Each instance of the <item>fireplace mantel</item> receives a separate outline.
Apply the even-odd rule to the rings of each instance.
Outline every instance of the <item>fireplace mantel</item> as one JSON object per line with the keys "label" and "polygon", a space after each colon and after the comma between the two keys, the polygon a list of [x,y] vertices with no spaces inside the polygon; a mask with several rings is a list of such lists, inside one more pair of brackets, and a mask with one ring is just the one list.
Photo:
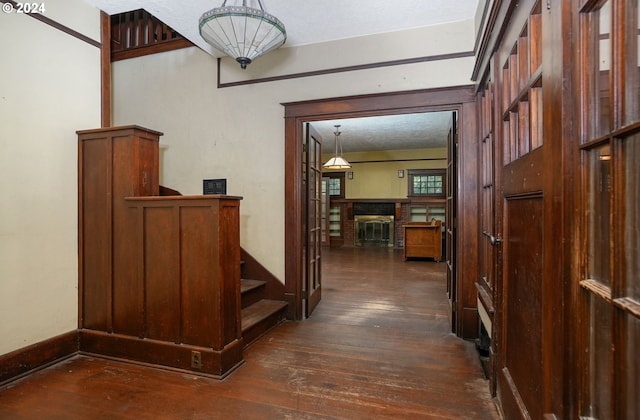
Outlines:
{"label": "fireplace mantel", "polygon": [[[393,198],[331,198],[331,206],[339,207],[341,234],[339,238],[331,237],[330,246],[357,246],[358,238],[358,230],[355,223],[356,216],[393,216],[393,234],[390,238],[389,244],[397,248],[403,248],[404,240],[403,225],[412,221],[412,209],[424,209],[423,213],[425,218],[430,215],[428,208],[433,207],[444,208],[445,199],[432,197],[416,196],[415,197]],[[371,209],[378,205],[386,210],[375,211]]]}
{"label": "fireplace mantel", "polygon": [[339,203],[409,203],[414,200],[406,198],[376,198],[364,199],[342,198],[332,198],[332,202]]}

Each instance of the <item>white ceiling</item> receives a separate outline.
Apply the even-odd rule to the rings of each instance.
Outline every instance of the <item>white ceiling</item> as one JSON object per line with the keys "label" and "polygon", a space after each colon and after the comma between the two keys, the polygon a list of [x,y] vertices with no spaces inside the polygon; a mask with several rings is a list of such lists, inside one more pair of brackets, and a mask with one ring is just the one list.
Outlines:
{"label": "white ceiling", "polygon": [[322,138],[325,152],[335,152],[335,125],[339,123],[339,139],[342,145],[342,150],[346,153],[356,151],[375,151],[399,149],[410,149],[440,147],[445,147],[448,132],[453,111],[435,112],[356,118],[337,120],[316,121],[310,124],[319,132]]}
{"label": "white ceiling", "polygon": [[[304,45],[374,34],[428,26],[474,18],[479,0],[261,0],[266,11],[275,16],[285,25],[287,36],[285,47]],[[221,56],[220,52],[209,46],[199,35],[198,22],[201,15],[208,10],[222,5],[223,0],[85,0],[111,15],[143,8],[204,50],[216,56]],[[257,7],[257,0],[247,0],[247,6]],[[227,5],[241,4],[241,0],[228,0]]]}
{"label": "white ceiling", "polygon": [[[284,48],[428,26],[474,18],[480,0],[262,0],[262,4],[267,12],[274,15],[285,24],[287,39]],[[313,122],[313,126],[318,130],[326,143],[325,148],[333,149],[335,124],[341,124],[343,151],[370,150],[381,150],[395,148],[408,149],[420,147],[444,147],[450,112],[363,118],[336,121]],[[190,0],[186,2],[175,0],[85,0],[111,15],[138,9],[145,9],[205,51],[215,57],[221,57],[221,53],[206,43],[198,33],[198,20],[203,13],[222,4],[223,0]],[[247,6],[257,7],[257,0],[247,0]],[[241,4],[241,0],[228,0],[227,5]]]}

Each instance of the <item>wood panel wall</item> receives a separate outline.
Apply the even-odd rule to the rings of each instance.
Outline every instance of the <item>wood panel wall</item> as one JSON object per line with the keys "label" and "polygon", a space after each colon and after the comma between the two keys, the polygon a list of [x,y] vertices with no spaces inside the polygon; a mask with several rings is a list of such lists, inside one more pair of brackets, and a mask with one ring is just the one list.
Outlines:
{"label": "wood panel wall", "polygon": [[[113,316],[114,298],[128,294],[129,284],[121,285],[122,279],[131,278],[130,268],[132,251],[128,233],[130,229],[124,196],[153,196],[159,193],[159,171],[158,144],[161,133],[135,126],[106,129],[79,131],[79,147],[78,151],[79,169],[79,289],[79,327],[111,332],[121,329],[127,333],[128,326],[115,325]],[[122,261],[118,265],[113,261]],[[113,279],[119,279],[113,284]]]}
{"label": "wood panel wall", "polygon": [[158,147],[160,133],[135,126],[79,131],[79,182],[80,312],[79,316],[80,351],[111,357],[187,370],[223,378],[242,362],[240,303],[239,197],[221,196],[159,196]]}

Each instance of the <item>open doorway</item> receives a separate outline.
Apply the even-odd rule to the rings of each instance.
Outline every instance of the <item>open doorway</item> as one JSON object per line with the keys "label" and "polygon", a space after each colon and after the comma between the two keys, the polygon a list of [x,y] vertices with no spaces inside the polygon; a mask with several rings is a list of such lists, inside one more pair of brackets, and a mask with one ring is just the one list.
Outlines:
{"label": "open doorway", "polygon": [[[327,247],[391,248],[401,251],[404,247],[404,225],[408,223],[425,223],[437,220],[441,225],[441,237],[446,229],[446,181],[448,137],[457,117],[455,111],[433,111],[426,112],[315,121],[310,124],[322,137],[323,163],[334,158],[336,153],[342,155],[350,163],[350,168],[322,169],[321,203],[322,246]],[[442,260],[442,253],[434,259]],[[438,250],[444,250],[445,246],[439,246]]]}
{"label": "open doorway", "polygon": [[[304,252],[308,240],[303,200],[307,195],[303,168],[304,138],[306,124],[321,125],[323,121],[329,121],[328,125],[332,128],[330,121],[357,118],[429,113],[445,111],[457,115],[458,124],[464,119],[463,103],[474,103],[473,89],[469,87],[460,87],[353,97],[285,104],[285,207],[286,213],[285,218],[285,280],[286,296],[290,305],[289,319],[304,319],[305,282],[306,276],[303,272],[308,265],[302,260],[308,257]],[[329,140],[334,137],[330,133]],[[454,258],[450,264],[455,264]],[[455,277],[451,282],[456,283]]]}

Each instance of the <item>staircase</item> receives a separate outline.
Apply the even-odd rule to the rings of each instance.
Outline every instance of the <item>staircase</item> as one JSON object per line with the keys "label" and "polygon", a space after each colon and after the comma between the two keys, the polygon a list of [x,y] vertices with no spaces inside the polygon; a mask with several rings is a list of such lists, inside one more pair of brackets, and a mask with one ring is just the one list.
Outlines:
{"label": "staircase", "polygon": [[241,278],[241,317],[242,333],[245,349],[267,332],[285,320],[286,315],[287,303],[283,301],[266,299],[266,281]]}

